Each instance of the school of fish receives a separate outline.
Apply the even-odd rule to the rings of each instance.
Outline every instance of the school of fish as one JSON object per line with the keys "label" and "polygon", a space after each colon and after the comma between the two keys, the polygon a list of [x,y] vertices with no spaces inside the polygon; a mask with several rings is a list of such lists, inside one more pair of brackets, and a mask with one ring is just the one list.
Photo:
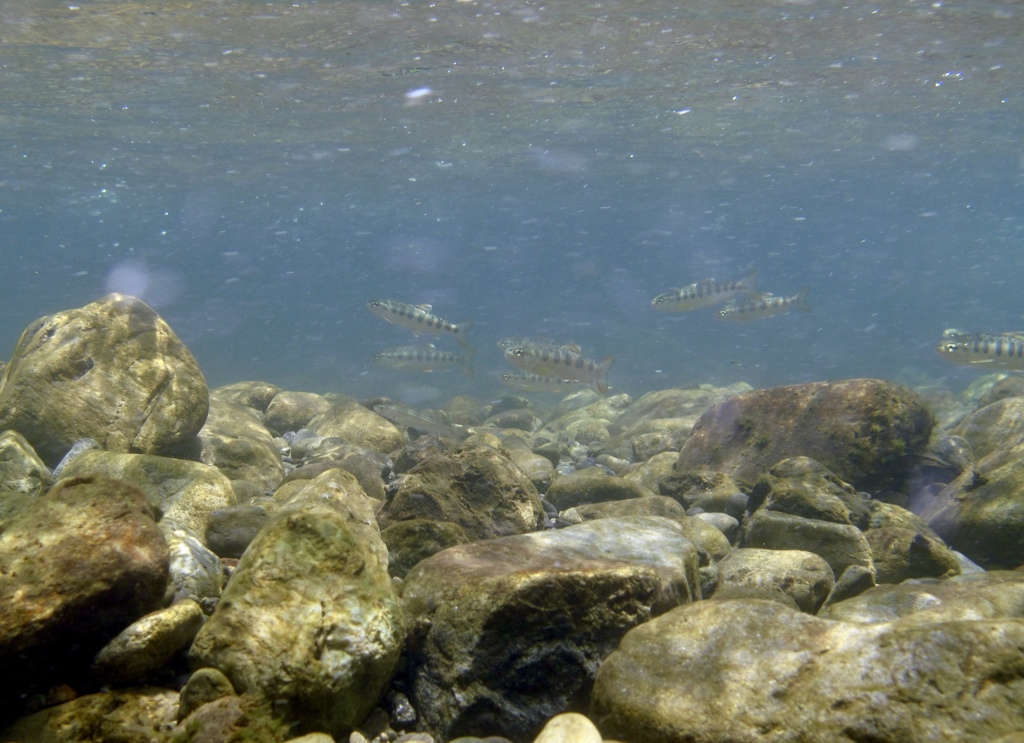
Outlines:
{"label": "school of fish", "polygon": [[[497,379],[501,384],[520,391],[562,393],[589,387],[603,396],[610,388],[608,373],[615,361],[613,354],[599,360],[586,356],[576,343],[518,336],[497,341],[503,357],[516,371],[501,374]],[[373,362],[391,369],[419,372],[432,372],[456,368],[468,377],[473,377],[476,349],[470,346],[468,332],[474,320],[453,323],[435,314],[430,304],[411,304],[392,299],[368,301],[368,310],[388,322],[411,331],[416,335],[428,334],[437,338],[451,337],[460,345],[461,352],[442,350],[430,344],[389,348],[374,354]],[[812,311],[807,299],[809,288],[805,287],[794,295],[778,295],[758,290],[756,269],[737,280],[724,281],[708,278],[660,293],[650,303],[653,310],[666,313],[686,313],[722,305],[714,314],[721,321],[744,322],[788,314],[794,309],[807,313]],[[956,364],[1024,372],[1024,332],[976,333],[947,328],[935,350],[943,357]]]}

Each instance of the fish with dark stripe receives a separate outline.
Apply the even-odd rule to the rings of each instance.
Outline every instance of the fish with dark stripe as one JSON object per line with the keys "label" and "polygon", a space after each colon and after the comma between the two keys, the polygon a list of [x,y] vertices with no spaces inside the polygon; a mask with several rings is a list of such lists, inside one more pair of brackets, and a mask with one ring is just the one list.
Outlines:
{"label": "fish with dark stripe", "polygon": [[433,314],[431,304],[414,305],[390,299],[368,301],[367,306],[369,310],[386,321],[412,331],[416,335],[425,333],[438,337],[447,334],[454,336],[458,343],[464,348],[468,346],[467,330],[474,324],[472,320],[456,324]]}
{"label": "fish with dark stripe", "polygon": [[995,334],[969,334],[952,328],[943,332],[943,339],[938,345],[936,349],[939,354],[953,363],[983,366],[1024,372],[1024,333],[1014,332]]}
{"label": "fish with dark stripe", "polygon": [[503,355],[507,361],[522,370],[548,378],[586,382],[602,396],[608,391],[607,374],[615,360],[614,356],[609,356],[600,361],[591,360],[572,347],[550,345],[546,344],[537,346],[527,344],[507,347]]}
{"label": "fish with dark stripe", "polygon": [[439,371],[456,367],[471,379],[474,375],[473,367],[474,349],[468,349],[461,354],[436,349],[431,344],[421,346],[411,346],[389,349],[374,354],[373,359],[378,365],[399,370],[423,372]]}
{"label": "fish with dark stripe", "polygon": [[754,297],[758,292],[755,283],[757,272],[756,268],[738,281],[719,282],[712,278],[702,280],[684,287],[672,289],[657,296],[651,301],[652,308],[661,312],[686,312],[731,301],[743,296]]}

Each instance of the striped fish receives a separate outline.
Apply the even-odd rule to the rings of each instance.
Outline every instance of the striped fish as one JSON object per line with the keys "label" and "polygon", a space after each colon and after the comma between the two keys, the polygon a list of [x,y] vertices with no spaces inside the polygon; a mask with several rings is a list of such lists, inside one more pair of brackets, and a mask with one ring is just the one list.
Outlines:
{"label": "striped fish", "polygon": [[417,335],[425,333],[438,337],[445,334],[453,335],[462,347],[468,347],[467,331],[474,324],[472,320],[457,325],[431,313],[432,306],[428,304],[414,305],[389,299],[371,301],[367,303],[368,309],[378,316],[391,323],[410,330]]}
{"label": "striped fish", "polygon": [[609,356],[599,362],[588,358],[570,347],[543,345],[521,345],[507,347],[503,355],[509,363],[525,371],[544,377],[585,382],[602,395],[608,391],[607,373],[614,362],[614,356]]}
{"label": "striped fish", "polygon": [[968,334],[952,329],[943,332],[943,339],[938,345],[936,349],[941,356],[954,363],[970,365],[983,365],[991,368],[1024,371],[1024,333],[1016,332],[997,334]]}
{"label": "striped fish", "polygon": [[410,346],[388,349],[374,354],[373,361],[382,366],[389,368],[409,371],[426,372],[439,371],[457,367],[468,377],[474,377],[473,362],[476,349],[468,349],[461,354],[436,349],[432,344],[417,346]]}
{"label": "striped fish", "polygon": [[672,289],[657,296],[651,301],[652,308],[661,312],[686,312],[734,300],[742,296],[753,297],[757,295],[756,281],[757,269],[751,271],[739,281],[719,282],[709,278],[681,288]]}
{"label": "striped fish", "polygon": [[533,373],[521,371],[517,372],[505,373],[500,376],[500,382],[507,387],[521,391],[530,392],[552,392],[552,393],[573,391],[589,386],[587,382],[578,380],[560,379],[538,375]]}
{"label": "striped fish", "polygon": [[798,294],[788,297],[778,297],[771,294],[762,294],[745,301],[730,303],[717,312],[717,316],[721,319],[729,321],[746,321],[769,317],[774,315],[785,314],[795,308],[805,312],[811,312],[811,308],[806,299],[809,289],[804,287]]}

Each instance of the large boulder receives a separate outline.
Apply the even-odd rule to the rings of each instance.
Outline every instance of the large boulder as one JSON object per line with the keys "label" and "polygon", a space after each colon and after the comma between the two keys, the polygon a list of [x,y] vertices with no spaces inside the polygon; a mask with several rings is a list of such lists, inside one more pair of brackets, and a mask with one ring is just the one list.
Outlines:
{"label": "large boulder", "polygon": [[618,649],[605,660],[597,674],[590,713],[604,737],[658,743],[770,740],[774,743],[829,743],[842,740],[882,743],[913,743],[943,740],[984,743],[1024,727],[1024,621],[1016,619],[922,623],[853,624],[820,619],[764,600],[704,601],[673,610],[627,633]]}
{"label": "large boulder", "polygon": [[143,493],[124,483],[97,477],[65,479],[7,522],[0,537],[0,668],[0,706],[10,702],[13,691],[22,694],[56,683],[78,683],[84,678],[93,655],[119,632],[141,616],[160,607],[168,585],[169,551]]}
{"label": "large boulder", "polygon": [[837,382],[820,382],[758,390],[732,397],[708,410],[698,421],[680,452],[676,467],[679,472],[707,469],[725,472],[741,483],[751,483],[774,463],[789,457],[802,456],[813,458],[859,490],[898,489],[908,476],[911,457],[926,446],[935,420],[918,394],[901,386],[875,379],[857,379]]}
{"label": "large boulder", "polygon": [[237,691],[267,701],[302,732],[325,731],[339,738],[360,722],[378,702],[397,666],[404,637],[402,608],[387,570],[387,551],[379,536],[369,501],[352,475],[336,469],[324,473],[273,515],[244,553],[215,611],[199,633],[190,651],[190,664],[196,669],[211,667],[222,671]]}
{"label": "large boulder", "polygon": [[0,384],[0,430],[13,429],[25,436],[45,462],[54,466],[76,441],[89,437],[109,451],[166,454],[180,450],[194,439],[206,420],[208,409],[208,388],[195,359],[162,318],[138,298],[113,293],[82,308],[60,312],[37,320],[24,330]]}
{"label": "large boulder", "polygon": [[620,519],[602,519],[563,529],[501,538],[451,547],[420,562],[407,576],[403,596],[410,623],[408,687],[420,714],[420,727],[442,741],[462,736],[502,735],[513,740],[530,740],[552,714],[585,708],[594,675],[603,658],[613,650],[626,630],[679,604],[700,598],[697,553],[677,521],[659,517],[627,517]]}

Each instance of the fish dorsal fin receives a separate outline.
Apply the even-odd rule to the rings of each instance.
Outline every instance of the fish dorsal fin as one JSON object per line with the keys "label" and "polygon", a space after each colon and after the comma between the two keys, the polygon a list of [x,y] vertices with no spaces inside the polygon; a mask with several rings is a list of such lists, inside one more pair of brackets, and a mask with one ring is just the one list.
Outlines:
{"label": "fish dorsal fin", "polygon": [[422,310],[428,312],[432,311],[432,305],[424,303],[425,304],[421,304],[413,305],[418,309]]}

